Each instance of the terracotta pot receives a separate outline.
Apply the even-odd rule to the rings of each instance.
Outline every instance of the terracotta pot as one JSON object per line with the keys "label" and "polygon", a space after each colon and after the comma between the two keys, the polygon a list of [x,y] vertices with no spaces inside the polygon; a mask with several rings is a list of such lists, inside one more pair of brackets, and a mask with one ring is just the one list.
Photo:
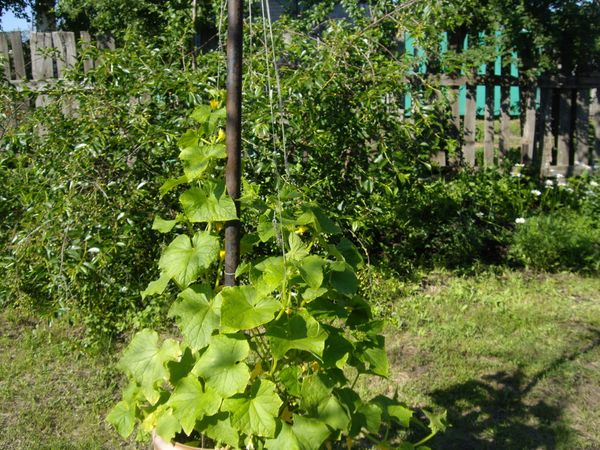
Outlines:
{"label": "terracotta pot", "polygon": [[[153,441],[153,449],[156,450],[212,450],[206,448],[189,446],[184,444],[176,443],[170,443],[165,441],[159,436],[154,432],[152,433]],[[223,450],[221,449],[215,449],[218,450]]]}

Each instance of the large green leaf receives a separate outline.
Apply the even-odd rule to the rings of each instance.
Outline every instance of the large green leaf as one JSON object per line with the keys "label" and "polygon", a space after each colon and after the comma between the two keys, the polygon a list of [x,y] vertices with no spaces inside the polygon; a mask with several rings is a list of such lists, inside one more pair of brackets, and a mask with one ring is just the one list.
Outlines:
{"label": "large green leaf", "polygon": [[357,358],[366,365],[365,368],[370,373],[384,377],[388,377],[388,361],[387,354],[385,350],[385,340],[383,336],[377,336],[373,339],[359,342],[352,356]]}
{"label": "large green leaf", "polygon": [[154,219],[152,226],[152,229],[163,233],[167,233],[171,231],[176,224],[177,223],[177,219],[169,220],[162,219],[161,217],[157,215]]}
{"label": "large green leaf", "polygon": [[338,262],[331,264],[330,280],[332,287],[340,293],[345,294],[353,294],[357,292],[358,288],[358,280],[352,267],[347,263],[339,261]]}
{"label": "large green leaf", "polygon": [[159,261],[159,266],[161,270],[176,282],[180,287],[184,288],[196,280],[198,276],[214,262],[217,258],[220,247],[218,238],[206,232],[197,232],[191,240],[187,235],[180,235],[175,238],[164,251]]}
{"label": "large green leaf", "polygon": [[276,424],[275,420],[278,415],[282,402],[276,392],[276,385],[269,380],[257,379],[252,386],[249,393],[237,395],[224,401],[223,405],[223,409],[231,413],[231,422],[234,427],[249,435],[254,435],[267,437],[271,437],[275,434]]}
{"label": "large green leaf", "polygon": [[221,159],[226,157],[225,144],[208,144],[206,145],[196,145],[183,148],[178,157],[184,162],[184,172],[190,182],[199,178],[200,178],[209,167],[211,162],[216,159]]}
{"label": "large green leaf", "polygon": [[237,430],[231,426],[230,419],[230,414],[227,412],[221,412],[215,415],[205,417],[200,421],[198,423],[198,429],[202,430],[203,434],[214,440],[218,449],[219,444],[226,444],[234,448],[238,448],[239,434]]}
{"label": "large green leaf", "polygon": [[256,275],[251,279],[252,284],[260,293],[267,294],[279,289],[286,278],[286,269],[283,257],[280,256],[276,257],[271,257],[267,258],[255,265],[255,269],[261,274],[257,278]]}
{"label": "large green leaf", "polygon": [[261,296],[253,286],[235,286],[233,287],[224,287],[220,294],[222,298],[221,315],[221,325],[233,332],[255,328],[272,320],[274,315],[281,307],[280,303],[272,297],[268,296]]}
{"label": "large green leaf", "polygon": [[181,431],[181,425],[176,417],[169,413],[159,415],[156,425],[156,432],[161,438],[167,442],[170,442],[174,438],[177,433]]}
{"label": "large green leaf", "polygon": [[328,425],[332,429],[346,432],[349,430],[350,418],[347,412],[342,406],[335,396],[329,396],[326,400],[318,406],[318,418]]}
{"label": "large green leaf", "polygon": [[236,207],[232,199],[226,193],[224,183],[221,182],[217,184],[209,183],[203,188],[193,188],[186,191],[179,197],[186,216],[192,222],[222,222],[237,219]]}
{"label": "large green leaf", "polygon": [[284,422],[280,422],[281,428],[275,439],[270,439],[265,442],[265,448],[269,450],[313,450],[321,448],[323,443],[331,433],[326,424],[319,420],[300,416],[295,416],[293,425],[289,425]]}
{"label": "large green leaf", "polygon": [[303,409],[314,415],[317,411],[317,409],[320,405],[325,403],[330,397],[332,392],[332,388],[327,386],[320,375],[317,373],[305,377],[302,383],[301,392],[301,405]]}
{"label": "large green leaf", "polygon": [[323,266],[325,265],[325,261],[320,257],[316,255],[310,255],[310,256],[303,258],[298,265],[298,268],[303,279],[311,288],[316,289],[320,288],[323,282]]}
{"label": "large green leaf", "polygon": [[162,197],[179,185],[188,183],[188,181],[187,176],[183,175],[176,179],[167,179],[159,189],[160,198],[161,197]]}
{"label": "large green leaf", "polygon": [[140,386],[145,397],[151,404],[155,404],[159,398],[159,394],[155,386],[163,380],[168,378],[168,371],[166,367],[166,362],[178,359],[182,353],[178,343],[172,339],[168,339],[164,341],[161,347],[158,346],[158,334],[154,331],[145,329],[137,334],[126,349],[118,365],[126,371]]}
{"label": "large green leaf", "polygon": [[282,358],[290,349],[305,350],[313,353],[320,357],[322,355],[327,334],[323,328],[313,317],[306,313],[297,313],[289,316],[285,315],[268,326],[266,334],[270,343],[273,356],[278,359]]}
{"label": "large green leaf", "polygon": [[173,414],[179,421],[185,433],[189,436],[195,427],[196,420],[202,419],[205,415],[213,415],[218,411],[222,400],[220,396],[208,387],[205,391],[195,375],[189,375],[178,382],[168,401],[168,406],[173,407]]}
{"label": "large green leaf", "polygon": [[160,277],[156,280],[150,282],[144,291],[141,292],[142,300],[149,295],[162,294],[166,288],[171,278],[168,273],[161,272]]}
{"label": "large green leaf", "polygon": [[208,345],[211,336],[214,330],[218,328],[220,323],[220,300],[218,296],[212,301],[208,301],[212,294],[210,287],[206,286],[193,285],[178,295],[179,302],[173,304],[168,315],[177,317],[177,322],[186,341],[193,350],[198,350]]}
{"label": "large green leaf", "polygon": [[107,421],[112,424],[123,438],[127,438],[132,432],[134,428],[136,416],[135,415],[136,410],[135,406],[126,401],[120,401],[112,408],[107,417]]}
{"label": "large green leaf", "polygon": [[248,366],[242,361],[248,356],[249,350],[249,345],[245,337],[240,335],[214,335],[211,339],[209,346],[199,359],[192,372],[203,377],[206,381],[206,385],[212,388],[223,397],[226,398],[238,392],[243,392],[250,378],[250,374]]}

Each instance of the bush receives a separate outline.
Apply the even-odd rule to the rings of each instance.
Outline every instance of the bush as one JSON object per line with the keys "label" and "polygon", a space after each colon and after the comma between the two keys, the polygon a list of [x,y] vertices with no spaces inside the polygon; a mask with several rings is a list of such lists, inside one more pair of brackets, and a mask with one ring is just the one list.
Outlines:
{"label": "bush", "polygon": [[510,261],[515,264],[538,270],[548,270],[552,271],[569,270],[593,273],[597,273],[600,269],[600,231],[598,221],[587,216],[570,211],[553,213],[536,216],[526,219],[524,223],[518,224],[513,237],[509,252]]}

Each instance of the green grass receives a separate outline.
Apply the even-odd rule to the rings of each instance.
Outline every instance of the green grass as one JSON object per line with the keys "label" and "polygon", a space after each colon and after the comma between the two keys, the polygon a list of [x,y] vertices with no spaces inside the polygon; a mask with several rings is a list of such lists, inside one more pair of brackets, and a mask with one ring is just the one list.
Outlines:
{"label": "green grass", "polygon": [[600,279],[567,274],[541,275],[511,272],[498,275],[488,274],[463,279],[443,274],[432,274],[411,294],[387,306],[387,313],[395,324],[387,330],[387,342],[392,368],[389,382],[365,383],[364,389],[375,393],[383,389],[392,394],[397,389],[400,398],[410,404],[426,408],[446,409],[451,427],[445,434],[437,437],[430,446],[440,449],[600,449],[600,283]]}
{"label": "green grass", "polygon": [[[391,363],[390,380],[364,380],[362,389],[373,394],[398,392],[399,397],[413,407],[447,410],[451,428],[432,442],[430,447],[440,450],[498,449],[503,450],[553,449],[578,450],[600,448],[600,316],[600,279],[567,274],[547,275],[513,272],[462,278],[443,273],[431,274],[418,285],[404,285],[390,278],[377,280],[373,289],[379,289],[379,311],[392,319],[386,333]],[[114,368],[115,352],[81,350],[79,343],[83,332],[62,321],[43,321],[14,310],[0,312],[0,449],[87,449],[148,448],[147,444],[124,443],[104,422],[106,412],[117,398],[120,376]]]}
{"label": "green grass", "polygon": [[105,424],[104,416],[118,395],[118,384],[120,377],[114,368],[115,357],[100,350],[83,351],[78,344],[84,333],[65,322],[35,319],[22,311],[8,310],[0,313],[0,441],[0,449],[20,450],[101,449],[138,448],[133,442],[123,443],[119,436]]}

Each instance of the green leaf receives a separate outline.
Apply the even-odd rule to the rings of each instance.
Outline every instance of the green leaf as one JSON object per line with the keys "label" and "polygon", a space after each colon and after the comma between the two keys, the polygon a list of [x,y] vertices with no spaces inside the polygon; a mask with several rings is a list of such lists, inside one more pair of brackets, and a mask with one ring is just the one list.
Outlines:
{"label": "green leaf", "polygon": [[170,232],[176,224],[177,223],[177,219],[169,220],[165,220],[160,217],[161,216],[155,216],[152,226],[152,229],[164,233]]}
{"label": "green leaf", "polygon": [[120,401],[112,408],[107,417],[107,421],[112,424],[123,438],[127,438],[133,431],[135,424],[135,416],[136,410],[135,406],[125,401]]}
{"label": "green leaf", "polygon": [[203,377],[206,381],[206,385],[212,388],[223,397],[226,398],[238,392],[243,392],[250,378],[250,372],[248,366],[242,361],[248,356],[249,350],[249,344],[244,336],[236,335],[213,335],[207,350],[202,354],[193,370],[194,373]]}
{"label": "green leaf", "polygon": [[325,341],[327,337],[327,333],[313,317],[306,313],[300,313],[289,316],[285,315],[268,326],[266,334],[270,343],[273,356],[278,359],[282,358],[290,349],[304,350],[311,352],[320,357],[322,355]]}
{"label": "green leaf", "polygon": [[358,288],[358,281],[355,272],[349,264],[341,262],[338,262],[331,265],[330,281],[333,288],[340,293],[345,294],[353,294],[357,292]]}
{"label": "green leaf", "polygon": [[188,181],[187,176],[183,175],[182,176],[176,179],[167,179],[159,189],[159,193],[161,198],[169,192],[174,188],[182,184],[184,184],[188,183]]}
{"label": "green leaf", "polygon": [[383,336],[376,336],[376,339],[361,342],[356,345],[356,349],[353,356],[357,356],[359,360],[368,365],[368,372],[384,377],[388,377],[388,361],[387,354],[385,350],[385,340]]}
{"label": "green leaf", "polygon": [[210,117],[212,111],[210,106],[202,104],[196,107],[190,116],[194,120],[200,124],[205,124]]}
{"label": "green leaf", "polygon": [[267,437],[271,437],[275,434],[276,424],[275,420],[282,402],[276,392],[276,385],[270,381],[262,379],[257,379],[252,386],[248,394],[241,394],[225,400],[223,404],[223,409],[227,411],[231,412],[231,425],[249,435],[254,435]]}
{"label": "green leaf", "polygon": [[207,346],[214,330],[218,328],[220,324],[220,309],[221,307],[218,295],[212,302],[208,300],[212,295],[210,287],[203,285],[194,285],[178,294],[179,302],[173,304],[168,315],[177,317],[177,323],[186,341],[193,350],[197,351]]}
{"label": "green leaf", "polygon": [[181,431],[181,426],[177,418],[170,414],[162,414],[158,419],[156,425],[156,433],[163,439],[167,442],[171,442],[175,435]]}
{"label": "green leaf", "polygon": [[354,245],[351,241],[345,238],[342,238],[336,247],[343,256],[344,260],[352,266],[356,270],[361,268],[364,264],[363,258]]}
{"label": "green leaf", "polygon": [[196,421],[202,418],[206,415],[213,415],[218,411],[221,404],[221,397],[214,391],[209,388],[205,391],[195,375],[190,375],[178,382],[167,404],[173,408],[173,414],[179,421],[185,433],[189,436],[194,428]]}
{"label": "green leaf", "polygon": [[371,433],[378,434],[381,425],[382,415],[382,410],[378,405],[370,403],[361,403],[353,416],[353,427],[358,423],[360,427],[356,434],[363,428],[365,428]]}
{"label": "green leaf", "polygon": [[314,228],[320,233],[333,234],[337,234],[341,233],[340,228],[330,219],[326,215],[321,209],[315,206],[308,207],[305,207],[305,211],[301,216],[297,218],[296,223],[304,225],[313,224]]}
{"label": "green leaf", "polygon": [[299,261],[308,256],[309,254],[308,247],[304,244],[302,240],[298,235],[294,233],[290,233],[288,239],[289,246],[290,248],[286,255],[289,260],[295,261]]}
{"label": "green leaf", "polygon": [[337,332],[330,332],[325,344],[323,355],[323,363],[328,366],[334,366],[340,369],[343,369],[350,355],[352,354],[354,347],[351,342],[344,338],[342,334],[336,331]]}
{"label": "green leaf", "polygon": [[279,256],[280,257],[269,257],[255,265],[255,269],[261,272],[261,277],[257,280],[253,278],[252,283],[257,290],[263,294],[267,294],[281,287],[286,278],[286,268],[284,262],[283,257]]}
{"label": "green leaf", "polygon": [[220,294],[222,298],[221,315],[221,324],[233,332],[255,328],[272,320],[275,313],[281,309],[280,303],[272,297],[259,295],[254,287],[250,286],[236,286],[232,287],[224,287]]}
{"label": "green leaf", "polygon": [[298,268],[303,279],[311,288],[316,289],[320,288],[323,282],[323,266],[325,265],[325,261],[320,257],[316,255],[311,255],[302,259],[299,264]]}
{"label": "green leaf", "polygon": [[432,433],[436,434],[439,432],[444,432],[448,426],[446,424],[447,420],[447,411],[443,411],[442,413],[438,414],[425,410],[423,412],[429,421],[429,427]]}
{"label": "green leaf", "polygon": [[[282,421],[278,421],[281,428],[274,439],[270,439],[266,440],[265,445],[266,450],[304,450],[296,436],[293,431],[292,426]],[[319,448],[318,446],[313,448]]]}
{"label": "green leaf", "polygon": [[180,235],[175,238],[164,251],[159,261],[159,267],[182,288],[186,287],[197,279],[201,272],[209,267],[217,258],[220,248],[219,239],[215,236],[210,235],[208,232],[197,232],[191,241],[187,235]]}
{"label": "green leaf", "polygon": [[265,447],[269,450],[290,450],[294,449],[305,450],[313,450],[321,448],[322,444],[331,434],[326,424],[316,419],[299,416],[295,416],[293,425],[291,426],[284,422],[281,423],[281,429],[276,438],[271,440],[266,440]]}
{"label": "green leaf", "polygon": [[384,420],[389,421],[395,421],[405,428],[409,428],[411,420],[413,416],[413,411],[408,408],[396,400],[382,395],[379,395],[371,400],[370,404],[378,405],[382,411]]}
{"label": "green leaf", "polygon": [[198,423],[198,429],[204,434],[215,441],[217,448],[221,443],[226,444],[234,448],[238,448],[239,440],[239,435],[236,429],[231,426],[229,413],[225,412],[220,412],[220,413],[209,417],[205,417],[200,421]]}
{"label": "green leaf", "polygon": [[300,384],[301,371],[300,367],[296,366],[288,366],[276,372],[277,381],[282,384],[290,395],[298,397],[301,395],[301,382]]}
{"label": "green leaf", "polygon": [[350,418],[345,410],[335,396],[329,396],[326,400],[318,406],[318,418],[321,420],[334,430],[338,430],[347,433],[350,422]]}
{"label": "green leaf", "polygon": [[315,289],[311,288],[307,288],[302,294],[303,303],[308,303],[322,296],[329,291],[325,288],[321,288]]}
{"label": "green leaf", "polygon": [[193,181],[201,177],[210,166],[211,162],[217,159],[221,159],[226,157],[225,144],[209,144],[207,145],[198,145],[186,147],[180,152],[179,157],[180,160],[184,161],[184,172],[189,182]]}
{"label": "green leaf", "polygon": [[168,377],[168,371],[165,365],[167,361],[176,360],[181,356],[181,350],[178,343],[171,339],[165,340],[160,348],[158,346],[158,334],[154,331],[145,329],[136,334],[132,341],[126,349],[118,365],[126,371],[140,386],[145,397],[151,404],[155,404],[159,400],[159,395],[155,385]]}
{"label": "green leaf", "polygon": [[161,272],[159,279],[153,281],[149,283],[145,290],[141,292],[142,299],[150,295],[162,294],[166,288],[171,278],[167,273]]}
{"label": "green leaf", "polygon": [[319,374],[311,374],[303,379],[301,391],[301,407],[312,414],[316,413],[319,406],[330,398],[332,392],[332,388],[328,387],[324,382]]}
{"label": "green leaf", "polygon": [[227,194],[225,190],[225,186],[223,182],[216,184],[208,184],[204,189],[198,188],[189,189],[180,196],[180,200],[186,216],[192,222],[223,222],[237,219],[236,208],[234,202]]}

